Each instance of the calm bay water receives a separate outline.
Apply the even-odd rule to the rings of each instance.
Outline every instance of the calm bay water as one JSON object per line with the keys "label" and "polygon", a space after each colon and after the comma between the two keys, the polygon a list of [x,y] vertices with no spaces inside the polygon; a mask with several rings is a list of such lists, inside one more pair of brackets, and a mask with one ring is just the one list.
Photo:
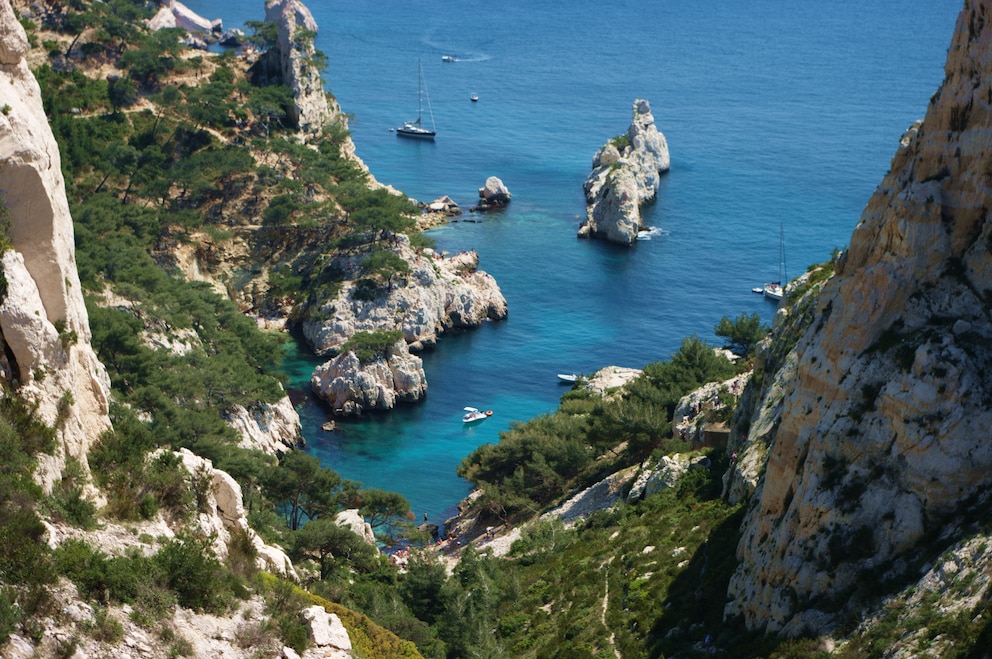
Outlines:
{"label": "calm bay water", "polygon": [[[492,442],[513,422],[554,410],[562,392],[556,372],[590,372],[610,364],[635,367],[669,356],[687,334],[714,341],[713,328],[721,317],[756,312],[770,322],[775,307],[749,290],[777,277],[779,228],[784,229],[789,277],[846,245],[861,210],[886,171],[902,132],[925,112],[928,99],[937,89],[960,0],[919,0],[833,3],[621,1],[436,3],[418,0],[334,3],[308,2],[320,28],[316,44],[329,58],[325,79],[350,120],[357,151],[378,179],[424,201],[447,194],[467,210],[488,176],[499,176],[514,195],[510,208],[475,222],[456,222],[431,233],[442,250],[478,249],[482,268],[497,278],[510,306],[509,320],[441,339],[437,349],[423,355],[430,388],[425,402],[323,433],[326,412],[311,399],[300,407],[309,450],[344,476],[406,495],[415,510],[439,522],[470,489],[454,472],[461,459],[481,443]],[[582,186],[594,153],[607,139],[627,130],[634,98],[647,98],[671,149],[672,167],[645,219],[662,234],[627,249],[574,237],[584,209]],[[417,114],[417,60],[421,60],[439,137],[433,144],[400,139],[390,130]],[[263,18],[263,4],[210,0],[189,0],[190,9],[232,27]],[[313,360],[297,352],[288,364],[299,387],[306,388]],[[472,428],[463,428],[460,418],[465,405],[495,410],[493,417]]]}

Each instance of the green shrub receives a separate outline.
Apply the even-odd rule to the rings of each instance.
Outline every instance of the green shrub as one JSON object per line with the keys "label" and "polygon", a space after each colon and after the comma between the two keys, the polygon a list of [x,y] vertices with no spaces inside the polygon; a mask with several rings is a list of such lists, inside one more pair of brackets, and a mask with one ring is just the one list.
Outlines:
{"label": "green shrub", "polygon": [[0,586],[0,645],[5,644],[8,639],[10,634],[15,630],[22,619],[22,613],[20,608],[16,603],[16,594],[12,588]]}
{"label": "green shrub", "polygon": [[402,338],[403,334],[401,330],[379,330],[372,332],[358,331],[340,347],[340,353],[354,352],[361,363],[368,363],[377,359],[384,358],[389,348]]}
{"label": "green shrub", "polygon": [[50,516],[56,521],[62,521],[86,529],[94,529],[96,524],[96,509],[94,504],[83,497],[83,485],[86,479],[80,462],[70,458],[67,462],[60,482],[55,485],[51,494],[47,498],[45,503]]}
{"label": "green shrub", "polygon": [[180,535],[166,543],[152,558],[163,584],[175,593],[181,606],[195,610],[218,613],[223,610],[225,592],[229,590],[223,587],[225,570],[212,552],[209,538],[201,539],[188,535]]}
{"label": "green shrub", "polygon": [[94,607],[94,619],[87,625],[89,634],[97,641],[113,645],[117,643],[123,638],[124,634],[123,625],[104,608],[100,607]]}

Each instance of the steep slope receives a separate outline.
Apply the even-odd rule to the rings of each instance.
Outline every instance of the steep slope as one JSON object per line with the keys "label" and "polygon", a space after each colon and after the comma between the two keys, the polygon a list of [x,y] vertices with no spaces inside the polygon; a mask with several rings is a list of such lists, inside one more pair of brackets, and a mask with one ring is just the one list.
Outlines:
{"label": "steep slope", "polygon": [[46,119],[38,85],[24,58],[28,48],[27,37],[7,0],[0,2],[0,199],[11,223],[6,230],[10,248],[2,254],[6,290],[0,301],[0,343],[3,347],[3,378],[23,396],[37,404],[40,418],[57,429],[60,439],[55,455],[40,458],[38,477],[48,487],[60,477],[67,456],[78,460],[85,466],[88,447],[110,423],[108,416],[109,378],[90,345],[90,328],[75,263],[72,225],[56,141]]}
{"label": "steep slope", "polygon": [[745,520],[738,555],[741,562],[730,584],[727,614],[742,615],[749,627],[794,633],[829,630],[854,587],[868,579],[882,581],[904,577],[908,557],[939,535],[976,500],[983,498],[992,482],[992,317],[988,311],[992,294],[992,142],[992,1],[967,1],[959,17],[945,67],[946,80],[931,101],[925,119],[906,133],[886,175],[865,209],[833,279],[823,289],[814,318],[789,358],[794,375],[769,391],[782,400],[779,425],[764,426],[738,448],[744,458],[764,442],[770,443],[766,470]]}

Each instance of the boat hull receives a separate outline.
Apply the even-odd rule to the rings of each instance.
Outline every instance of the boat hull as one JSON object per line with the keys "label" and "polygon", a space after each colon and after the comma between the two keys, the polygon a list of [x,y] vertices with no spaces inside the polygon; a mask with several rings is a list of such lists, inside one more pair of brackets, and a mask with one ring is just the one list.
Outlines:
{"label": "boat hull", "polygon": [[396,130],[397,135],[401,137],[423,140],[433,141],[435,139],[436,133],[425,129],[415,130],[406,129],[401,127]]}

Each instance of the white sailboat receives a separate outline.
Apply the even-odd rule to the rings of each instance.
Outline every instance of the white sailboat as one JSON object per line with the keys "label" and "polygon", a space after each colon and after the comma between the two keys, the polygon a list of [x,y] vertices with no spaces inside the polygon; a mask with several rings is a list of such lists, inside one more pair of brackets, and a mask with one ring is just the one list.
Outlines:
{"label": "white sailboat", "polygon": [[780,224],[779,273],[779,280],[764,285],[763,290],[763,295],[768,298],[777,301],[781,300],[784,295],[785,275],[784,234],[784,229]]}
{"label": "white sailboat", "polygon": [[[436,134],[436,130],[428,93],[427,92],[422,69],[422,64],[418,59],[418,115],[416,121],[408,121],[398,128],[396,130],[398,136],[420,139],[434,140]],[[422,112],[423,100],[426,95],[431,124],[430,130],[422,125]]]}

